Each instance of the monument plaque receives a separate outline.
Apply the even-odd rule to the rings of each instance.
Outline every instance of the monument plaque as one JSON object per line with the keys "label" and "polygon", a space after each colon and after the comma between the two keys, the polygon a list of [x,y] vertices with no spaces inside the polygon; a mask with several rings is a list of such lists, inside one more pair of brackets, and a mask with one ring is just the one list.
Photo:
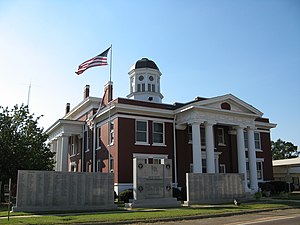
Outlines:
{"label": "monument plaque", "polygon": [[145,164],[145,159],[141,159],[133,158],[133,192],[134,198],[132,203],[126,204],[126,207],[132,207],[130,208],[139,207],[148,207],[152,208],[159,207],[177,207],[182,204],[176,200],[178,199],[172,197],[172,160],[168,159],[162,160],[162,164]]}

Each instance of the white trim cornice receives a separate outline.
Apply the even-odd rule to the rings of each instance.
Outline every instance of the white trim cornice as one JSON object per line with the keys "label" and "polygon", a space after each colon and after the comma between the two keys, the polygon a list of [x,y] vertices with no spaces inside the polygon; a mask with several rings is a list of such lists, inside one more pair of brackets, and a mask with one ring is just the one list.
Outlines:
{"label": "white trim cornice", "polygon": [[98,108],[100,103],[102,99],[98,97],[89,97],[85,99],[76,106],[67,114],[62,118],[65,119],[73,119],[75,120],[81,117],[84,113],[89,111],[94,108]]}
{"label": "white trim cornice", "polygon": [[81,135],[82,135],[82,126],[86,123],[83,121],[77,121],[60,119],[49,128],[44,132],[49,135],[48,139],[51,140],[61,136],[70,136],[74,134]]}
{"label": "white trim cornice", "polygon": [[[247,116],[256,117],[262,117],[263,113],[251,105],[243,101],[235,96],[231,94],[226,94],[226,95],[214,97],[212,98],[200,101],[193,102],[187,105],[183,106],[176,110],[175,109],[175,114],[177,114],[184,111],[189,110],[192,108],[197,108],[197,109],[213,111],[223,113],[233,113]],[[227,110],[208,107],[207,106],[207,105],[219,102],[228,102],[226,101],[231,101],[250,111],[251,113],[240,112],[231,110]]]}

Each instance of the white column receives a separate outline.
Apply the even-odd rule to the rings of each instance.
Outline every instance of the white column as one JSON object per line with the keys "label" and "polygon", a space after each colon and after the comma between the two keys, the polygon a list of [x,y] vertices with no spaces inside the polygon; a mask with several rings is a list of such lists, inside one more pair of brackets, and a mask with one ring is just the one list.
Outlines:
{"label": "white column", "polygon": [[245,148],[244,133],[244,128],[240,126],[235,127],[235,128],[237,132],[237,145],[238,163],[238,172],[242,174],[244,174],[245,178],[245,191],[248,192],[248,183],[247,179],[246,162]]}
{"label": "white column", "polygon": [[56,164],[57,168],[56,166],[56,171],[61,171],[61,151],[62,153],[61,144],[61,137],[58,137],[56,143]]}
{"label": "white column", "polygon": [[92,171],[95,172],[96,172],[96,148],[97,140],[96,133],[97,129],[95,124],[94,123],[93,130],[93,148],[91,149],[93,149],[92,153],[93,151],[92,156],[93,154],[92,159],[93,167]]}
{"label": "white column", "polygon": [[69,137],[67,136],[62,136],[61,139],[61,171],[67,172],[69,167],[68,164],[68,153],[69,141]]}
{"label": "white column", "polygon": [[207,122],[204,123],[205,129],[206,147],[206,161],[207,173],[215,173],[215,168],[214,151],[214,142],[213,127],[213,123]]}
{"label": "white column", "polygon": [[54,159],[55,162],[54,166],[54,170],[57,171],[58,169],[57,165],[58,167],[57,160],[57,140],[52,140],[51,147],[52,147],[51,150],[54,154],[55,152]]}
{"label": "white column", "polygon": [[193,173],[202,173],[202,162],[201,147],[200,130],[200,123],[192,123],[192,139],[193,157]]}
{"label": "white column", "polygon": [[253,127],[249,127],[247,128],[248,138],[248,155],[249,165],[250,183],[250,188],[254,191],[258,191],[257,171],[256,160],[256,154],[254,136],[254,129]]}

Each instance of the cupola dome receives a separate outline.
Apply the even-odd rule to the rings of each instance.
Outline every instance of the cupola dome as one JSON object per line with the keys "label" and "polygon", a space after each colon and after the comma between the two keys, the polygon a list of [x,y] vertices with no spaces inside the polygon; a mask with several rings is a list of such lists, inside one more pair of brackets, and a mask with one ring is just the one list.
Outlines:
{"label": "cupola dome", "polygon": [[154,61],[150,60],[147,58],[143,58],[139,60],[134,64],[132,66],[130,69],[130,70],[134,69],[149,68],[159,70],[159,69]]}

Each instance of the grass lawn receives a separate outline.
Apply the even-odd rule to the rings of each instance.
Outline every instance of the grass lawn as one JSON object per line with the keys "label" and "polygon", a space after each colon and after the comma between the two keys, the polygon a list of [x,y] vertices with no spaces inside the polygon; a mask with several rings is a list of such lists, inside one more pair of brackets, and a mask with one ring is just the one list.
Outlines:
{"label": "grass lawn", "polygon": [[[14,218],[14,216],[21,215],[25,215],[25,213],[12,213],[9,223],[6,218],[2,216],[7,216],[7,210],[5,215],[0,215],[0,224],[58,224],[98,222],[109,222],[113,223],[119,221],[124,221],[137,220],[144,221],[162,218],[178,218],[190,216],[194,216],[216,214],[224,213],[229,212],[236,212],[261,209],[280,208],[293,205],[294,207],[296,203],[292,203],[287,201],[285,202],[267,203],[263,202],[259,203],[243,204],[238,207],[231,205],[220,205],[212,207],[195,206],[191,207],[185,207],[173,209],[165,209],[154,211],[146,211],[141,209],[132,211],[123,210],[104,212],[89,213],[78,215],[45,215],[37,217],[25,218]],[[299,202],[297,206],[300,206]]]}

